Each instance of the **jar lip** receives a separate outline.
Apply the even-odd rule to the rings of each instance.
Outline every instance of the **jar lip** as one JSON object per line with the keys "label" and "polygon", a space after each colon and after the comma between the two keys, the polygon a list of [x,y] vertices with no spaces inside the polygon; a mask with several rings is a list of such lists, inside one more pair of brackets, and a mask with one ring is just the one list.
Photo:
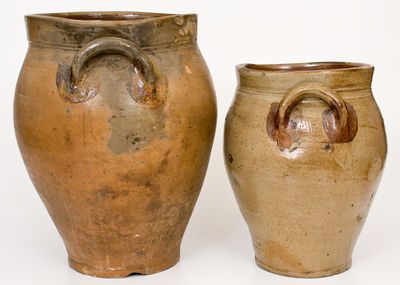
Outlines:
{"label": "jar lip", "polygon": [[25,18],[35,20],[40,20],[53,22],[68,23],[74,23],[94,25],[102,25],[100,26],[111,24],[126,24],[134,22],[167,18],[173,17],[186,16],[198,16],[195,14],[179,14],[157,13],[147,12],[125,11],[90,11],[86,12],[69,12],[53,13],[33,14],[25,15]]}
{"label": "jar lip", "polygon": [[350,62],[330,61],[324,62],[316,62],[296,63],[274,64],[255,64],[249,63],[236,65],[237,72],[260,73],[272,73],[277,74],[286,73],[316,73],[325,72],[344,71],[349,70],[353,71],[355,70],[372,69],[375,67],[369,64],[363,63]]}
{"label": "jar lip", "polygon": [[57,47],[76,49],[89,42],[101,37],[119,37],[133,42],[141,48],[157,49],[162,48],[183,45],[191,45],[196,44],[197,38],[197,14],[168,14],[141,12],[133,12],[125,11],[117,12],[108,11],[104,12],[74,12],[25,15],[28,41],[32,44],[36,44]]}

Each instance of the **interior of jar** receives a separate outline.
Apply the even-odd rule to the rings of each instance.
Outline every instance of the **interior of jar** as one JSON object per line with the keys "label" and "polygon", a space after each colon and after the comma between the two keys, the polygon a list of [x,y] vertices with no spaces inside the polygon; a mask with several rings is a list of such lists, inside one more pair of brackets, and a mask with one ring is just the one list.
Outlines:
{"label": "interior of jar", "polygon": [[45,14],[43,15],[48,16],[68,19],[75,20],[92,21],[90,20],[103,21],[125,21],[140,20],[144,19],[165,16],[169,14],[144,13],[124,12],[89,12],[87,13],[59,13]]}
{"label": "interior of jar", "polygon": [[278,71],[282,72],[301,71],[321,71],[328,70],[349,69],[370,67],[369,65],[360,63],[335,62],[316,62],[314,63],[309,63],[287,64],[266,64],[268,65],[248,64],[244,66],[250,69],[264,71]]}

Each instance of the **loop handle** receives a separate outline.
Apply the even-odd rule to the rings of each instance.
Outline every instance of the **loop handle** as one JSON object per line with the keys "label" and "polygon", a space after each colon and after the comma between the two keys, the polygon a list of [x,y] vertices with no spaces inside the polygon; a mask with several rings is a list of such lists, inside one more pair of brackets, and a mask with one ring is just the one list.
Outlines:
{"label": "loop handle", "polygon": [[85,63],[95,56],[104,53],[112,54],[119,53],[125,56],[131,60],[141,68],[141,71],[146,80],[147,84],[154,85],[155,78],[153,65],[148,57],[131,41],[115,37],[104,37],[91,41],[80,49],[74,56],[71,66],[71,80],[75,82],[78,81],[81,76],[81,70]]}
{"label": "loop handle", "polygon": [[[56,82],[60,95],[67,101],[74,103],[84,102],[95,96],[98,92],[97,88],[90,86],[81,86],[83,75],[82,73],[84,65],[94,57],[100,54],[122,54],[133,62],[134,67],[139,71],[141,76],[135,88],[138,94],[133,96],[136,101],[145,102],[151,100],[156,91],[156,78],[154,68],[152,63],[148,56],[135,44],[128,40],[116,37],[104,37],[93,40],[82,47],[73,57],[71,65],[63,63],[59,64],[57,73]],[[133,93],[132,88],[128,86],[128,92]]]}
{"label": "loop handle", "polygon": [[333,118],[328,116],[324,112],[323,119],[323,123],[325,131],[329,138],[328,144],[333,143],[339,143],[351,141],[354,137],[357,131],[357,116],[352,106],[344,101],[341,95],[331,88],[322,84],[313,82],[307,82],[294,87],[284,97],[279,104],[273,102],[267,120],[267,130],[269,136],[278,142],[278,145],[284,148],[289,148],[292,143],[291,138],[287,131],[289,121],[291,112],[298,102],[305,98],[318,98],[324,101],[334,110],[333,114]]}
{"label": "loop handle", "polygon": [[[348,114],[347,110],[346,105],[342,97],[331,88],[319,83],[304,83],[290,90],[287,94],[282,100],[279,105],[279,114],[278,121],[284,125],[286,128],[288,121],[289,115],[296,103],[303,99],[307,97],[311,97],[318,98],[324,101],[331,107],[335,109],[337,113],[340,128],[345,128],[345,124],[347,123]],[[281,126],[282,124],[278,124]]]}

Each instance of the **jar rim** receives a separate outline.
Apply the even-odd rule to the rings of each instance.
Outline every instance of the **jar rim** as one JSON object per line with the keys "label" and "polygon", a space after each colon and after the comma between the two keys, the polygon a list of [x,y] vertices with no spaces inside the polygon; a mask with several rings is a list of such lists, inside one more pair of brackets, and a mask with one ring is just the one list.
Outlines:
{"label": "jar rim", "polygon": [[119,37],[133,42],[142,48],[160,48],[187,44],[190,45],[196,44],[197,34],[197,14],[169,14],[142,12],[120,11],[115,12],[109,11],[104,11],[100,12],[75,12],[55,13],[26,15],[25,18],[29,43],[51,46],[76,49],[89,42],[101,37]]}
{"label": "jar rim", "polygon": [[82,24],[87,23],[91,25],[95,25],[98,24],[103,25],[109,23],[115,24],[115,22],[121,22],[125,23],[135,21],[144,20],[167,17],[180,16],[184,16],[179,14],[157,13],[147,12],[125,11],[90,11],[86,12],[68,12],[54,13],[32,14],[24,16],[29,19],[44,20],[57,22],[61,22],[68,23],[66,22],[78,23]]}
{"label": "jar rim", "polygon": [[315,82],[326,85],[338,91],[353,91],[370,89],[374,70],[373,66],[369,64],[351,62],[327,61],[325,62],[291,63],[287,64],[241,64],[236,66],[238,78],[238,86],[243,90],[261,90],[262,92],[279,93],[286,93],[298,84],[306,82]]}
{"label": "jar rim", "polygon": [[275,73],[299,73],[322,72],[343,71],[348,70],[373,69],[373,65],[362,63],[352,62],[330,61],[324,62],[315,62],[295,63],[273,64],[255,64],[249,63],[236,65],[238,71],[252,72]]}

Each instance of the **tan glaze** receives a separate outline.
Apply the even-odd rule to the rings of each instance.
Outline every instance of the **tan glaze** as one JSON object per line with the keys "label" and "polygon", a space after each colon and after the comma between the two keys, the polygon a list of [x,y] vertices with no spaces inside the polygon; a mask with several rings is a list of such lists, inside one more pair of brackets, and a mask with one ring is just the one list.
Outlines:
{"label": "tan glaze", "polygon": [[196,43],[197,15],[175,15],[126,12],[101,12],[34,15],[26,17],[30,45],[16,88],[14,109],[15,129],[20,149],[30,177],[64,241],[71,266],[82,273],[102,277],[122,277],[134,273],[150,274],[169,268],[178,262],[181,240],[201,188],[207,167],[216,124],[216,102],[210,75]]}
{"label": "tan glaze", "polygon": [[278,274],[296,277],[322,277],[339,273],[351,267],[351,257],[354,246],[365,220],[380,180],[387,150],[383,121],[370,89],[373,67],[364,63],[316,63],[277,65],[239,65],[237,69],[239,82],[235,98],[226,118],[224,148],[226,167],[237,201],[251,233],[257,264],[262,268]]}

